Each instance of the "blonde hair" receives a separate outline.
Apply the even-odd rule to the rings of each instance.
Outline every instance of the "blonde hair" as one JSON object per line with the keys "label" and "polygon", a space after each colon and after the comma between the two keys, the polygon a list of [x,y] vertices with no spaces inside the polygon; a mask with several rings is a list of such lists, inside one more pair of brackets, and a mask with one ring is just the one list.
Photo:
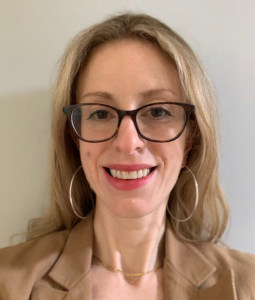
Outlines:
{"label": "blonde hair", "polygon": [[[156,19],[147,15],[126,14],[116,16],[83,31],[75,37],[64,54],[58,77],[54,95],[52,122],[51,200],[48,213],[43,218],[30,220],[28,235],[28,239],[55,231],[72,228],[79,220],[74,214],[69,203],[69,185],[73,174],[81,164],[79,152],[72,138],[66,116],[62,112],[63,106],[75,104],[75,97],[76,83],[80,73],[85,67],[94,49],[108,42],[120,39],[130,38],[143,40],[152,43],[163,51],[175,65],[187,98],[187,102],[196,106],[192,147],[187,158],[187,164],[196,176],[199,187],[199,205],[193,217],[186,222],[181,223],[169,218],[173,229],[180,238],[191,241],[206,241],[217,242],[224,232],[228,219],[228,207],[219,185],[218,170],[216,111],[214,97],[209,82],[194,53],[182,38],[167,26]],[[171,194],[168,206],[172,215],[180,219],[187,217],[193,209],[194,201],[194,183],[191,176],[183,170]],[[75,180],[75,185],[73,191],[77,211],[84,215],[91,211],[95,197],[83,173],[79,172]]]}

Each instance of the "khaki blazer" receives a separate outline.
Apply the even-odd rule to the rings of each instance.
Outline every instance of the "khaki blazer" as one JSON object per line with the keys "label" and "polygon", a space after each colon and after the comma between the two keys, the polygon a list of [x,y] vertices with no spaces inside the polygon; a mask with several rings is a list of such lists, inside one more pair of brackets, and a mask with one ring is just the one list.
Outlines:
{"label": "khaki blazer", "polygon": [[[89,217],[76,225],[70,232],[66,231],[56,232],[34,240],[0,250],[0,300],[74,300],[92,300],[92,291],[90,273],[90,268],[92,256],[93,236],[93,217]],[[167,222],[165,238],[165,257],[163,269],[164,275],[164,286],[165,300],[255,300],[255,256],[237,251],[226,249],[210,243],[193,244],[180,241],[174,234]]]}

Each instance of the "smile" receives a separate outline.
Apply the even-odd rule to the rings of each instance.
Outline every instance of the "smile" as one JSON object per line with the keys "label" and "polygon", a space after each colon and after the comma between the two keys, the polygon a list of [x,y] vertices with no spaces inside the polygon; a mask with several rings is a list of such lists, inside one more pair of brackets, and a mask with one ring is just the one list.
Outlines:
{"label": "smile", "polygon": [[105,177],[108,182],[113,188],[118,190],[129,191],[138,189],[144,186],[153,180],[157,166],[153,166],[146,164],[127,165],[117,164],[113,164],[103,167],[105,176]]}
{"label": "smile", "polygon": [[129,180],[139,179],[145,177],[149,175],[153,168],[144,168],[146,169],[141,169],[136,171],[132,171],[128,172],[129,171],[124,171],[113,169],[107,169],[109,170],[108,172],[112,177],[120,179]]}

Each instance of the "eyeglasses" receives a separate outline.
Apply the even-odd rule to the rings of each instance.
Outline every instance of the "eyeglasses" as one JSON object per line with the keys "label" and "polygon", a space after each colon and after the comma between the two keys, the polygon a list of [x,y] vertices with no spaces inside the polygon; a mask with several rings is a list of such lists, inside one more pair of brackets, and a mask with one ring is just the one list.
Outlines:
{"label": "eyeglasses", "polygon": [[86,142],[96,143],[106,141],[112,138],[117,134],[122,120],[125,116],[129,116],[132,120],[139,135],[145,139],[153,142],[157,142],[161,143],[166,142],[170,142],[176,139],[181,135],[185,128],[191,115],[195,110],[195,106],[190,104],[175,102],[159,102],[146,105],[134,110],[120,110],[114,107],[104,104],[92,103],[88,103],[66,106],[62,110],[66,114],[71,125],[78,138]]}

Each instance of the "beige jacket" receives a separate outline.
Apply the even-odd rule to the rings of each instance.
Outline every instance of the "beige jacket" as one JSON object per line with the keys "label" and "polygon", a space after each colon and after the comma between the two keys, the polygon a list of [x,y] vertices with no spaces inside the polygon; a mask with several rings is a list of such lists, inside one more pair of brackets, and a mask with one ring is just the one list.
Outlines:
{"label": "beige jacket", "polygon": [[[70,232],[66,231],[58,232],[12,247],[5,248],[0,250],[0,300],[75,300],[92,300],[90,270],[93,240],[93,219],[91,217],[82,221]],[[164,271],[164,285],[165,299],[170,300],[250,300],[255,299],[255,256],[228,249],[224,249],[209,243],[203,243],[196,245],[179,241],[172,232],[169,224],[167,224],[166,233]]]}

